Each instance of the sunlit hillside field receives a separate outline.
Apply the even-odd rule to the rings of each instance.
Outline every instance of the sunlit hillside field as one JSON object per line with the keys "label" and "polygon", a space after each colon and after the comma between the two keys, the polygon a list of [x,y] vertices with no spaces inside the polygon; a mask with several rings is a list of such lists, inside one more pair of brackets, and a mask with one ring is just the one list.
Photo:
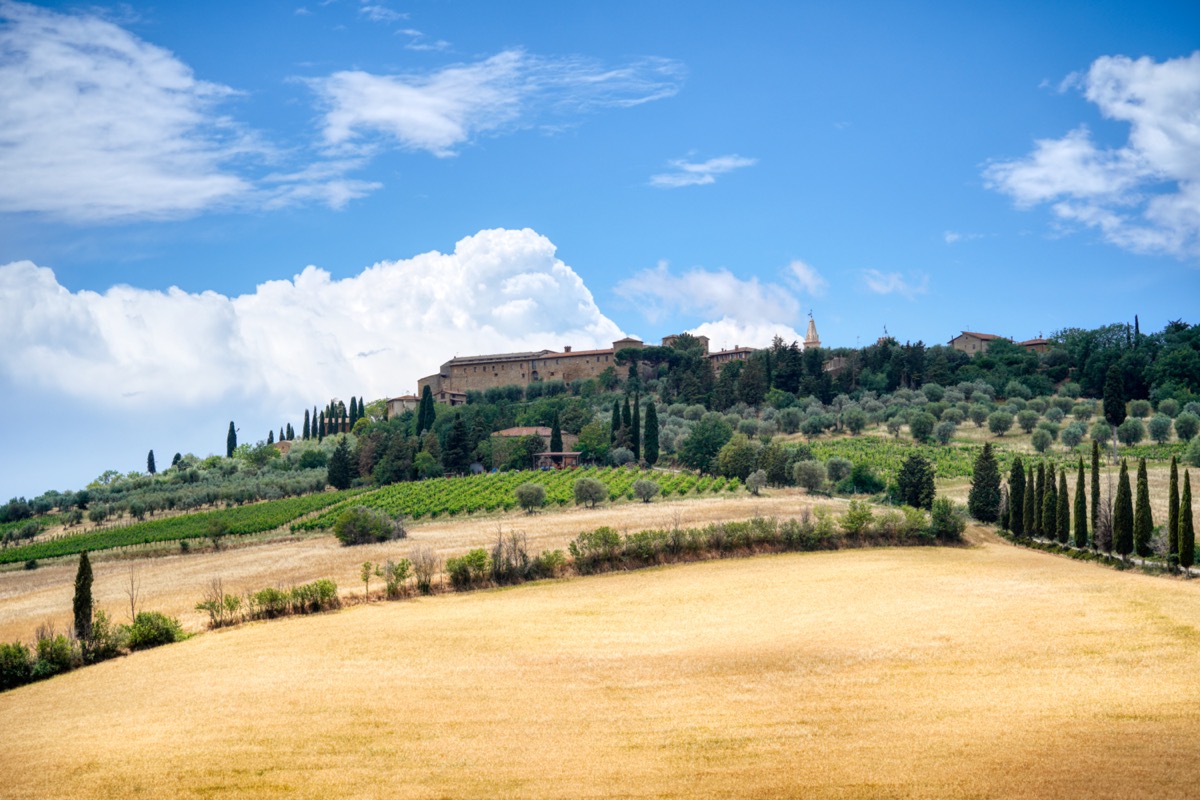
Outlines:
{"label": "sunlit hillside field", "polygon": [[0,695],[5,745],[0,750],[4,795],[11,797],[724,797],[1196,797],[1199,738],[1200,592],[1194,583],[1118,572],[989,541],[977,547],[864,550],[727,560],[411,601],[362,605],[325,615],[249,625],[94,666]]}

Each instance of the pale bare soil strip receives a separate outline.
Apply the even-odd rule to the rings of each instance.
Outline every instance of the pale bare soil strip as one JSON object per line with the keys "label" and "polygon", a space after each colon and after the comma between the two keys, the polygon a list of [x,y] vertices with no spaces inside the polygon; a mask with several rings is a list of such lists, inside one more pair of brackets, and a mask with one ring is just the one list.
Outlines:
{"label": "pale bare soil strip", "polygon": [[0,695],[5,745],[0,750],[4,795],[13,798],[204,797],[440,797],[1195,798],[1200,716],[1195,680],[1200,668],[1200,592],[1195,584],[1116,572],[1002,544],[986,536],[980,546],[833,552],[730,560],[395,603],[372,603],[321,616],[249,625],[107,663]]}
{"label": "pale bare soil strip", "polygon": [[[349,548],[340,546],[331,534],[270,542],[254,539],[242,547],[237,537],[228,537],[229,550],[180,554],[175,547],[171,555],[135,560],[98,553],[92,556],[95,576],[93,590],[98,608],[103,608],[117,621],[129,621],[128,587],[130,567],[137,571],[142,610],[158,610],[180,618],[190,630],[200,630],[204,618],[194,610],[212,578],[222,578],[226,592],[252,591],[271,586],[287,587],[321,578],[333,578],[344,592],[363,592],[359,573],[362,562],[406,558],[414,546],[428,544],[444,555],[455,555],[494,543],[500,530],[525,532],[532,555],[546,549],[565,549],[568,542],[580,533],[607,524],[622,532],[675,525],[691,526],[761,515],[790,517],[813,504],[801,490],[778,489],[756,498],[745,492],[701,498],[688,498],[650,503],[623,503],[591,509],[571,507],[532,515],[517,513],[427,521],[409,525],[409,539],[385,544]],[[73,584],[78,559],[60,559],[32,571],[12,570],[0,572],[0,641],[31,641],[38,625],[50,621],[62,632],[71,624]],[[845,503],[821,498],[822,502],[839,511]],[[192,546],[205,547],[202,540]]]}

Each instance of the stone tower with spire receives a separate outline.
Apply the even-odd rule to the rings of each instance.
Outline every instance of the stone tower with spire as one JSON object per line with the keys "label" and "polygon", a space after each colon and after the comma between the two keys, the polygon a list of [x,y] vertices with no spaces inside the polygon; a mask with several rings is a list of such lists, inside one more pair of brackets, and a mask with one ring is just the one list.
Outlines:
{"label": "stone tower with spire", "polygon": [[819,337],[811,311],[810,312],[808,325],[804,341],[804,349],[815,348],[821,348],[821,343]]}

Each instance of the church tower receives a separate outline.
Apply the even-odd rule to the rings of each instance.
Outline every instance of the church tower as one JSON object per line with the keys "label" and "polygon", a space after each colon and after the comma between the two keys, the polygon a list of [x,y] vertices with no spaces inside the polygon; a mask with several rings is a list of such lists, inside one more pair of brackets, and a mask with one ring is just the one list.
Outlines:
{"label": "church tower", "polygon": [[809,316],[809,321],[804,341],[804,349],[815,348],[820,348],[821,344],[814,320],[810,311]]}

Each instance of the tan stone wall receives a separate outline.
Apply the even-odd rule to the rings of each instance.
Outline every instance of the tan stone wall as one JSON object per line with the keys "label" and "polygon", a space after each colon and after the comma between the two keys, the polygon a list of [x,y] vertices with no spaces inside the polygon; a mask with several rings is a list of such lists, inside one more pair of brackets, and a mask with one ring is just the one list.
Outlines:
{"label": "tan stone wall", "polygon": [[427,384],[435,394],[442,390],[461,392],[478,391],[512,385],[525,386],[534,381],[562,380],[567,383],[584,378],[596,378],[606,367],[615,366],[612,350],[573,353],[556,353],[533,359],[500,360],[459,364],[449,362],[443,365],[441,373],[418,380],[418,395]]}

